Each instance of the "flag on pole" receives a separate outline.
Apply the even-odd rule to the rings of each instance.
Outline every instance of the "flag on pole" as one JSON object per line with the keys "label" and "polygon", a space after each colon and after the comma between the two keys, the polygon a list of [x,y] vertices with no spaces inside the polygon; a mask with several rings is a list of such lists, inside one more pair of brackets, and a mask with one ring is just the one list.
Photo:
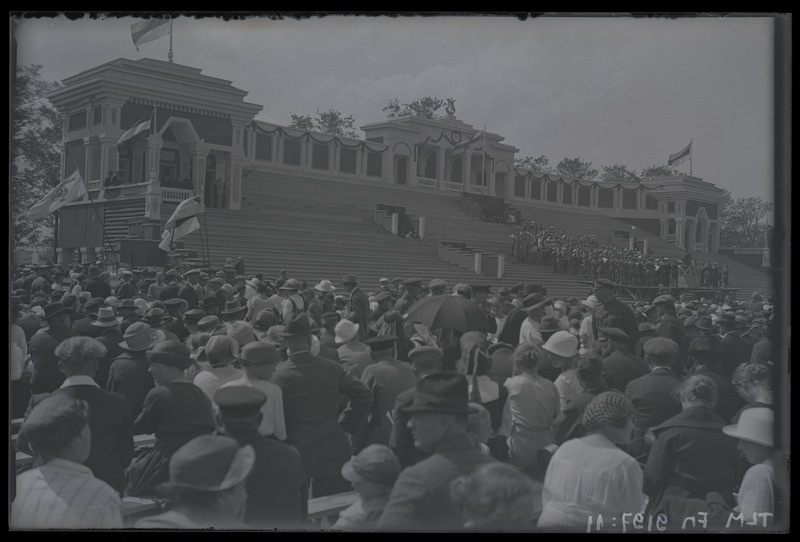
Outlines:
{"label": "flag on pole", "polygon": [[204,206],[199,195],[181,202],[165,224],[165,228],[159,248],[168,252],[173,241],[181,238],[201,228],[197,215],[204,213]]}
{"label": "flag on pole", "polygon": [[166,35],[170,32],[169,19],[147,19],[131,24],[131,33],[132,39],[137,51],[139,51],[139,45],[157,40],[157,39]]}
{"label": "flag on pole", "polygon": [[669,155],[668,166],[673,166],[678,165],[682,163],[691,158],[691,153],[692,142],[682,150],[677,153]]}
{"label": "flag on pole", "polygon": [[146,131],[152,133],[151,127],[155,127],[155,107],[150,115],[143,118],[137,123],[122,135],[116,144],[117,147],[133,139],[140,134]]}
{"label": "flag on pole", "polygon": [[77,168],[73,173],[52,190],[40,201],[33,206],[27,213],[28,218],[32,220],[36,220],[44,217],[54,212],[68,203],[78,199],[87,193],[86,187],[81,174]]}
{"label": "flag on pole", "polygon": [[482,136],[484,132],[479,132],[474,134],[471,138],[464,142],[458,143],[454,146],[454,151],[459,152],[463,151],[472,144],[478,142]]}

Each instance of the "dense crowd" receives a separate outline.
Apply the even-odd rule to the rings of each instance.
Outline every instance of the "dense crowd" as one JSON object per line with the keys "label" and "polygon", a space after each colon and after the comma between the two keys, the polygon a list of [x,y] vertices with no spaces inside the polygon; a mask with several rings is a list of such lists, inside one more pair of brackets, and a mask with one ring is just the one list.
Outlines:
{"label": "dense crowd", "polygon": [[[553,273],[567,275],[581,275],[587,278],[607,277],[617,283],[627,285],[677,287],[682,261],[674,258],[657,258],[649,248],[645,255],[641,252],[603,243],[594,235],[584,235],[572,236],[563,231],[557,232],[553,226],[547,227],[531,219],[523,227],[521,231],[510,236],[510,255],[515,263],[552,266]],[[722,266],[715,262],[704,262],[691,261],[685,271],[688,277],[699,277],[699,285],[703,288],[728,288],[728,265]]]}
{"label": "dense crowd", "polygon": [[[783,505],[778,487],[786,473],[783,460],[776,461],[772,388],[776,369],[785,365],[772,343],[776,328],[774,305],[755,293],[747,303],[659,295],[652,302],[629,305],[616,298],[609,268],[598,268],[591,289],[566,299],[551,298],[541,284],[494,289],[488,284],[448,284],[443,279],[383,278],[364,290],[356,275],[307,283],[283,273],[277,278],[245,273],[244,258],[214,269],[118,269],[113,275],[98,265],[21,267],[15,270],[11,298],[11,416],[24,419],[16,438],[17,451],[33,456],[33,465],[18,468],[10,509],[11,529],[109,529],[126,527],[122,512],[123,497],[156,499],[163,507],[127,526],[158,529],[305,530],[320,527],[308,520],[308,499],[354,491],[352,502],[328,528],[347,531],[562,531],[687,530],[685,517],[705,517],[695,530],[769,529]],[[422,304],[450,301],[478,319],[472,330],[446,319],[425,323],[410,317]],[[608,252],[588,236],[558,241],[589,260],[629,254]],[[525,231],[542,237],[545,248],[556,234],[529,224]],[[133,437],[154,434],[154,444],[136,448]],[[612,276],[626,278],[618,267]]]}

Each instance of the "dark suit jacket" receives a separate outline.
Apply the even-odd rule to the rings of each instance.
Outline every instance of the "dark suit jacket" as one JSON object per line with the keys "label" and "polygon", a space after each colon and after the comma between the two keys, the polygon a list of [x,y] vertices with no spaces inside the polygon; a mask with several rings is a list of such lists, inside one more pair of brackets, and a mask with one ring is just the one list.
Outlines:
{"label": "dark suit jacket", "polygon": [[178,297],[185,300],[188,305],[188,309],[195,309],[199,307],[198,297],[193,285],[186,281],[179,290]]}
{"label": "dark suit jacket", "polygon": [[519,344],[519,337],[521,326],[527,317],[528,313],[518,308],[514,308],[509,314],[497,341],[509,344],[515,347]]}
{"label": "dark suit jacket", "polygon": [[568,440],[581,437],[585,435],[585,430],[582,423],[582,416],[586,407],[596,395],[608,390],[604,384],[594,388],[587,388],[567,404],[565,408],[554,421],[551,430],[555,444],[560,445]]}
{"label": "dark suit jacket", "polygon": [[[177,284],[173,283],[163,288],[159,295],[159,300],[164,301],[168,299],[177,298],[180,290]],[[224,299],[221,304],[224,308]]]}
{"label": "dark suit jacket", "polygon": [[124,339],[123,335],[117,327],[106,328],[105,330],[92,325],[95,329],[102,330],[102,335],[96,339],[106,347],[107,352],[105,356],[98,361],[98,367],[94,377],[96,382],[103,386],[107,385],[109,372],[112,361],[123,353],[123,348],[119,345]]}
{"label": "dark suit jacket", "polygon": [[629,382],[641,376],[645,375],[648,371],[648,367],[642,359],[621,350],[616,350],[607,357],[603,359],[603,367],[604,379],[609,389],[624,392],[626,387]]}
{"label": "dark suit jacket", "polygon": [[136,285],[131,282],[122,282],[118,287],[116,293],[116,297],[119,299],[135,299],[137,293],[137,289]]}
{"label": "dark suit jacket", "polygon": [[144,352],[134,352],[127,351],[113,360],[109,370],[109,378],[105,389],[124,395],[128,399],[132,419],[135,420],[141,412],[147,394],[155,385],[153,378],[148,372],[149,364]]}
{"label": "dark suit jacket", "polygon": [[370,313],[368,296],[357,286],[351,293],[351,297],[348,305],[350,312],[349,319],[355,323],[359,323],[359,330],[358,332],[359,340],[364,341],[367,337],[368,328],[367,321]]}
{"label": "dark suit jacket", "polygon": [[636,458],[646,453],[648,447],[644,444],[644,435],[647,430],[665,421],[681,412],[681,404],[675,393],[680,386],[681,382],[669,368],[656,368],[647,374],[629,382],[624,391],[634,406],[633,422],[635,427],[632,440],[628,447],[629,454]]}
{"label": "dark suit jacket", "polygon": [[63,382],[65,378],[58,368],[59,359],[55,354],[55,350],[58,344],[67,339],[75,336],[75,333],[68,329],[61,329],[51,328],[46,330],[42,329],[34,334],[30,341],[29,350],[33,366],[33,372],[31,380],[33,393],[49,393],[55,391]]}
{"label": "dark suit jacket", "polygon": [[92,320],[87,316],[86,316],[74,321],[71,327],[72,331],[78,335],[93,338],[99,338],[103,332],[103,328],[92,325]]}
{"label": "dark suit jacket", "polygon": [[111,288],[110,284],[104,281],[98,277],[92,277],[87,281],[85,289],[91,293],[92,297],[100,297],[104,299],[112,295]]}
{"label": "dark suit jacket", "polygon": [[725,335],[722,339],[722,347],[726,354],[724,359],[720,368],[724,376],[730,377],[738,366],[742,363],[749,362],[749,355],[751,352],[752,346],[747,343],[744,339],[740,337],[738,332],[734,331]]}
{"label": "dark suit jacket", "polygon": [[412,404],[416,395],[416,387],[414,386],[400,393],[395,400],[395,405],[394,414],[395,418],[390,439],[390,445],[398,458],[402,468],[409,467],[430,456],[429,453],[416,448],[414,445],[414,440],[410,430],[407,425],[412,414],[406,412],[404,409]]}
{"label": "dark suit jacket", "polygon": [[[91,432],[91,445],[89,457],[84,464],[91,469],[95,477],[104,481],[121,494],[125,484],[124,470],[129,464],[133,456],[134,447],[132,422],[128,402],[124,396],[90,385],[76,385],[58,389],[52,393],[68,395],[88,402],[90,412],[89,425]],[[17,446],[20,451],[31,454],[24,431],[20,429]],[[34,406],[50,394],[32,395],[26,418]]]}
{"label": "dark suit jacket", "polygon": [[594,337],[598,338],[598,330],[605,327],[622,329],[629,337],[628,345],[630,350],[634,351],[639,337],[638,324],[637,319],[632,309],[615,298],[605,304],[601,304],[594,308],[592,315],[592,329]]}
{"label": "dark suit jacket", "polygon": [[[350,446],[344,431],[354,432],[364,424],[371,407],[373,398],[372,392],[363,384],[347,373],[339,363],[311,355],[308,351],[289,355],[289,360],[279,363],[271,380],[282,388],[287,438],[286,443],[295,446],[303,459],[304,470],[310,478],[339,475],[342,466],[351,456]],[[347,408],[339,415],[339,394],[347,396],[350,400]]]}
{"label": "dark suit jacket", "polygon": [[260,529],[298,528],[307,515],[307,480],[300,455],[296,449],[275,439],[261,435],[255,427],[251,431],[232,435],[241,446],[251,445],[255,452],[255,463],[246,483],[247,497],[245,521],[249,526]]}

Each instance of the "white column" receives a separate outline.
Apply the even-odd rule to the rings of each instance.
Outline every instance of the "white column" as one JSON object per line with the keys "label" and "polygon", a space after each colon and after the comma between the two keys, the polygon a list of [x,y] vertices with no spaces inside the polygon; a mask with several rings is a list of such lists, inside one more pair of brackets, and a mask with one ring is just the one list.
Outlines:
{"label": "white column", "polygon": [[668,233],[668,219],[666,218],[659,218],[660,226],[660,237],[661,239],[665,239]]}
{"label": "white column", "polygon": [[436,174],[437,178],[437,183],[440,183],[446,181],[445,172],[445,159],[446,155],[444,147],[439,147],[437,151],[437,170]]}
{"label": "white column", "polygon": [[391,216],[391,233],[395,235],[397,235],[399,231],[399,214],[397,213],[392,213]]}
{"label": "white column", "polygon": [[421,240],[425,238],[425,216],[419,216],[418,234]]}
{"label": "white column", "polygon": [[676,227],[676,234],[675,245],[680,248],[684,248],[684,223],[685,219],[682,217],[675,217]]}
{"label": "white column", "polygon": [[714,221],[712,224],[712,233],[711,231],[712,239],[711,252],[718,253],[719,248],[720,236],[720,230],[718,221]]}

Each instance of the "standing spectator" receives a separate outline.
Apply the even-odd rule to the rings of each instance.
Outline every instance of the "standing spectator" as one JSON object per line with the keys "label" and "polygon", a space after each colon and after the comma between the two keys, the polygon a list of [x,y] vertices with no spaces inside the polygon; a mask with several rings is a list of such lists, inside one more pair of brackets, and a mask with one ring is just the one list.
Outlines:
{"label": "standing spectator", "polygon": [[541,348],[549,353],[549,357],[552,362],[560,371],[554,383],[559,392],[561,412],[565,409],[568,403],[577,397],[582,391],[582,387],[577,377],[575,369],[575,362],[577,357],[578,339],[567,331],[556,331]]}
{"label": "standing spectator", "polygon": [[173,453],[196,436],[211,433],[215,428],[210,400],[195,386],[185,378],[184,371],[191,365],[188,349],[176,341],[161,341],[147,352],[150,373],[157,385],[147,393],[141,413],[134,422],[134,428],[137,432],[146,434],[153,433],[156,437],[156,443],[133,461],[128,471],[127,495],[144,496],[153,495],[158,484],[167,480],[169,462]]}
{"label": "standing spectator", "polygon": [[378,523],[379,529],[446,530],[461,526],[460,516],[450,494],[450,483],[461,474],[469,473],[478,467],[495,460],[476,448],[466,432],[467,417],[471,410],[468,405],[467,380],[464,375],[443,372],[429,375],[417,383],[415,401],[405,409],[412,415],[409,425],[414,437],[414,445],[433,455],[401,472]]}
{"label": "standing spectator", "polygon": [[584,410],[594,397],[608,390],[603,377],[603,368],[601,359],[594,351],[581,356],[576,363],[576,376],[582,387],[582,392],[572,400],[554,421],[552,429],[552,433],[555,445],[559,446],[568,440],[585,436],[585,430],[582,423],[582,418]]}
{"label": "standing spectator", "polygon": [[82,464],[89,457],[91,446],[91,431],[89,427],[89,408],[86,402],[67,394],[55,394],[44,399],[33,408],[22,426],[30,446],[35,452],[36,467],[17,476],[16,483],[16,496],[10,507],[9,526],[14,529],[113,529],[122,527],[121,501],[118,493],[106,483],[94,477],[90,469]]}
{"label": "standing spectator", "polygon": [[351,483],[359,498],[356,502],[340,513],[337,522],[332,526],[332,530],[343,530],[362,531],[375,529],[390,495],[393,486],[401,470],[399,461],[389,447],[381,444],[371,444],[365,448],[343,465],[341,473],[344,479]]}
{"label": "standing spectator", "polygon": [[185,273],[186,281],[179,290],[177,297],[183,299],[186,303],[189,309],[195,309],[199,308],[199,303],[202,298],[198,298],[196,286],[198,284],[200,271],[199,269],[191,269]]}
{"label": "standing spectator", "polygon": [[739,395],[746,403],[732,418],[731,423],[736,424],[742,412],[748,408],[763,407],[772,408],[773,402],[773,396],[771,386],[770,370],[767,366],[759,364],[743,364],[737,369],[732,378],[732,383]]}
{"label": "standing spectator", "polygon": [[676,393],[682,384],[671,369],[678,355],[678,348],[673,340],[662,337],[655,337],[644,346],[645,358],[651,368],[649,373],[633,380],[627,384],[625,394],[632,402],[634,409],[633,421],[634,432],[627,452],[644,463],[650,446],[645,440],[646,431],[681,412],[681,406]]}
{"label": "standing spectator", "polygon": [[97,383],[102,386],[107,385],[110,367],[112,360],[121,355],[123,350],[120,344],[125,338],[119,329],[119,325],[123,318],[114,315],[114,310],[109,307],[101,307],[98,311],[96,318],[91,324],[93,328],[98,330],[101,334],[97,338],[98,342],[104,346],[107,352],[98,361],[98,366],[95,373],[94,378]]}
{"label": "standing spectator", "polygon": [[[311,478],[311,495],[317,497],[332,494],[347,488],[345,481],[341,478],[340,469],[350,456],[350,448],[345,431],[352,433],[364,422],[371,406],[373,398],[371,391],[349,374],[336,362],[313,356],[310,352],[311,342],[311,327],[307,315],[302,314],[292,319],[286,326],[283,333],[288,347],[289,359],[277,367],[272,381],[282,388],[287,434],[286,442],[296,447],[302,456],[305,473]],[[339,414],[339,394],[346,396],[349,400],[348,406]]]}
{"label": "standing spectator", "polygon": [[158,492],[168,498],[172,504],[169,511],[139,520],[134,527],[138,529],[242,530],[250,528],[243,520],[246,512],[247,493],[245,483],[255,465],[255,452],[252,446],[246,445],[241,447],[233,438],[215,435],[203,435],[192,439],[174,453],[169,462],[169,482],[158,485]]}
{"label": "standing spectator", "polygon": [[131,410],[131,417],[135,420],[141,412],[145,397],[154,386],[153,378],[149,372],[150,365],[145,352],[163,338],[162,334],[154,330],[148,325],[140,321],[128,327],[125,332],[123,341],[119,344],[125,352],[113,360],[109,369],[109,378],[105,389],[124,395],[128,400]]}
{"label": "standing spectator", "polygon": [[614,295],[615,284],[607,279],[601,278],[594,281],[593,292],[599,304],[592,312],[592,326],[593,338],[598,339],[600,328],[614,328],[621,329],[628,337],[627,341],[629,351],[633,351],[638,340],[638,323],[632,309],[618,300]]}
{"label": "standing spectator", "polygon": [[368,324],[367,320],[370,312],[369,305],[369,300],[367,296],[358,286],[358,280],[355,275],[350,274],[343,276],[342,283],[346,292],[349,296],[343,318],[359,325],[358,330],[358,336],[361,341],[365,340],[367,337]]}
{"label": "standing spectator", "polygon": [[251,527],[261,529],[300,529],[307,514],[307,481],[299,453],[293,448],[259,432],[263,408],[267,401],[267,396],[253,386],[225,386],[214,394],[214,402],[219,408],[218,422],[223,434],[236,439],[240,447],[251,446],[255,452],[255,461],[253,470],[246,483],[247,502],[244,520]]}
{"label": "standing spectator", "polygon": [[689,345],[688,354],[690,360],[694,366],[694,375],[702,375],[711,379],[715,385],[715,400],[712,409],[725,423],[731,422],[735,414],[745,405],[745,401],[737,392],[729,378],[723,375],[721,367],[726,356],[719,337],[714,335],[705,335],[696,339]]}
{"label": "standing spectator", "polygon": [[58,369],[59,358],[55,353],[56,346],[63,341],[75,335],[70,328],[69,310],[65,308],[63,304],[57,302],[44,306],[44,319],[49,327],[41,329],[34,334],[30,341],[29,350],[33,367],[33,372],[31,381],[32,393],[37,394],[54,392],[63,382],[65,377]]}
{"label": "standing spectator", "polygon": [[538,450],[552,444],[551,427],[560,412],[560,403],[558,390],[553,383],[539,375],[537,370],[542,354],[540,347],[531,343],[522,343],[514,351],[515,376],[508,380],[505,384],[508,394],[503,417],[502,433],[508,437],[509,455],[510,463],[531,474],[536,475],[537,466],[536,457]]}
{"label": "standing spectator", "polygon": [[337,352],[340,362],[347,373],[353,375],[356,379],[360,379],[365,368],[373,363],[370,347],[361,341],[359,331],[360,325],[345,319],[338,322],[334,328],[335,338],[335,343],[338,344]]}
{"label": "standing spectator", "polygon": [[692,375],[680,386],[680,399],[683,411],[652,429],[655,437],[644,471],[644,491],[649,497],[646,513],[654,514],[663,513],[678,524],[671,526],[676,529],[682,520],[671,515],[664,500],[669,496],[678,499],[693,498],[704,499],[708,492],[719,492],[730,503],[735,482],[736,464],[736,453],[734,441],[722,432],[725,422],[711,410],[717,398],[716,386],[710,378],[700,375]]}
{"label": "standing spectator", "polygon": [[587,435],[566,442],[558,448],[550,461],[544,481],[543,498],[543,510],[538,523],[539,528],[556,528],[566,530],[585,530],[588,516],[618,517],[632,510],[641,510],[645,500],[641,490],[642,478],[641,468],[635,460],[619,448],[629,443],[632,426],[631,416],[633,408],[629,400],[622,394],[614,391],[607,391],[596,396],[586,407],[583,414],[583,425]]}
{"label": "standing spectator", "polygon": [[730,378],[736,368],[750,359],[747,354],[748,346],[745,340],[741,338],[740,333],[737,329],[736,317],[732,314],[728,313],[722,315],[719,320],[720,336],[722,337],[721,344],[725,354],[719,367],[721,373],[725,378]]}
{"label": "standing spectator", "polygon": [[549,303],[542,294],[534,293],[526,297],[523,301],[522,311],[526,316],[525,320],[521,323],[519,333],[516,344],[529,343],[542,344],[543,340],[540,330],[540,322],[545,313],[545,308]]}
{"label": "standing spectator", "polygon": [[219,388],[226,383],[238,380],[246,376],[239,370],[232,366],[237,356],[238,348],[237,342],[226,335],[213,335],[197,357],[197,362],[206,362],[210,365],[195,376],[192,382],[204,392],[210,400]]}
{"label": "standing spectator", "polygon": [[156,281],[148,286],[146,301],[151,302],[160,299],[160,294],[167,286],[164,280],[164,273],[159,271],[156,275]]}
{"label": "standing spectator", "polygon": [[684,365],[686,346],[686,335],[684,323],[676,314],[675,304],[675,300],[670,294],[663,294],[658,296],[653,300],[652,304],[655,308],[657,315],[661,320],[659,325],[657,326],[656,335],[670,339],[678,346],[678,357],[677,362],[682,366]]}
{"label": "standing spectator", "polygon": [[[89,425],[91,432],[90,451],[84,462],[96,478],[105,482],[119,493],[123,491],[125,481],[124,470],[128,467],[133,455],[133,441],[132,422],[128,403],[124,396],[101,389],[93,378],[99,361],[105,353],[105,349],[97,340],[86,337],[73,337],[61,343],[56,349],[56,354],[59,358],[59,368],[66,378],[61,387],[50,395],[34,395],[31,399],[29,412],[49,396],[62,394],[85,401],[91,410]],[[18,435],[17,448],[26,453],[33,454],[26,432],[22,428]]]}
{"label": "standing spectator", "polygon": [[260,423],[257,428],[260,434],[282,441],[286,439],[286,429],[283,405],[283,396],[280,387],[270,381],[277,363],[281,361],[281,352],[273,345],[262,342],[253,342],[242,347],[239,353],[238,360],[244,371],[244,377],[225,383],[220,388],[248,386],[255,388],[264,394],[266,398],[260,410],[261,416]]}
{"label": "standing spectator", "polygon": [[629,353],[628,349],[629,337],[624,331],[616,328],[600,328],[594,348],[603,358],[605,380],[609,388],[622,392],[630,381],[647,373],[648,369],[643,360]]}

